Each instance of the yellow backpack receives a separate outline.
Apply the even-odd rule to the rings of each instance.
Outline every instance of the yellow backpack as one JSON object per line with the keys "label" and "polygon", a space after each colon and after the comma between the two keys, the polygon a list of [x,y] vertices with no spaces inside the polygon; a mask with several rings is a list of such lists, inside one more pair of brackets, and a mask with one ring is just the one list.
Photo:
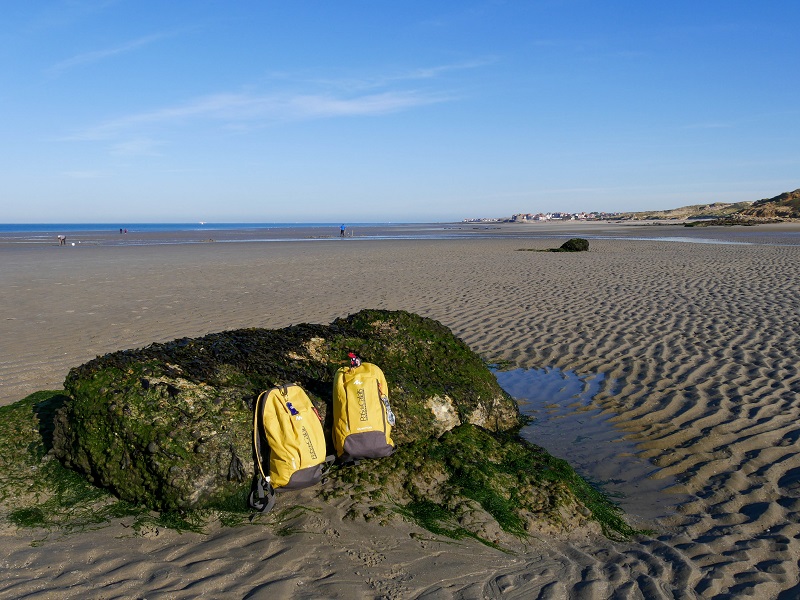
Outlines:
{"label": "yellow backpack", "polygon": [[389,404],[388,395],[388,386],[384,375],[380,368],[370,363],[362,363],[358,357],[351,353],[351,366],[338,369],[334,378],[333,401],[333,428],[332,435],[336,454],[343,462],[354,461],[364,458],[378,458],[390,455],[394,450],[394,444],[391,438],[391,430],[395,420]]}
{"label": "yellow backpack", "polygon": [[[261,393],[256,401],[254,412],[253,438],[256,468],[254,483],[249,499],[250,507],[263,512],[269,511],[275,503],[275,491],[300,489],[316,484],[322,479],[334,457],[326,455],[326,444],[320,417],[304,390],[299,385],[285,385]],[[265,470],[263,457],[268,452],[268,466]]]}

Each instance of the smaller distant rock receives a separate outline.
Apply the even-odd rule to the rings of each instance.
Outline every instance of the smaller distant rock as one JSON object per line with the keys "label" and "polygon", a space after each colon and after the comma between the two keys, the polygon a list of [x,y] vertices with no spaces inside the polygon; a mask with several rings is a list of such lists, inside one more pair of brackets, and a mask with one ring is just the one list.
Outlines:
{"label": "smaller distant rock", "polygon": [[589,243],[588,240],[581,238],[572,238],[563,244],[558,248],[542,249],[522,248],[518,251],[547,252],[581,252],[588,251],[589,247]]}
{"label": "smaller distant rock", "polygon": [[558,249],[554,249],[551,251],[562,252],[581,252],[589,250],[589,244],[588,240],[581,238],[573,238],[562,244]]}

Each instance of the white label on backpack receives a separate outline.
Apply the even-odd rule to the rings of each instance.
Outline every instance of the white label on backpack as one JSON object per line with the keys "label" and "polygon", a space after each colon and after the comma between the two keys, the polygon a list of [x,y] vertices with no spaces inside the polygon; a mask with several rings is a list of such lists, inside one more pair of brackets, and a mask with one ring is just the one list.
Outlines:
{"label": "white label on backpack", "polygon": [[357,394],[359,410],[359,418],[362,423],[368,421],[368,413],[367,406],[366,397],[365,393],[363,389],[358,389]]}
{"label": "white label on backpack", "polygon": [[304,440],[306,444],[310,455],[312,459],[317,460],[317,455],[312,442],[309,434],[306,428],[302,426],[302,435]]}

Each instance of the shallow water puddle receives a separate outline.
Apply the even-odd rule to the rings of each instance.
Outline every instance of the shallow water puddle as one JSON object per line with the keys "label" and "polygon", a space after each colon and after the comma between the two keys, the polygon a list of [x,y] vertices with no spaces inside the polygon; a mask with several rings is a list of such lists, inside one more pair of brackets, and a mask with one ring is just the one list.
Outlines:
{"label": "shallow water puddle", "polygon": [[554,368],[541,369],[520,369],[493,372],[501,387],[517,401],[523,413],[534,418],[533,423],[523,428],[520,433],[523,438],[548,450],[552,455],[566,460],[582,475],[596,484],[615,499],[630,517],[646,521],[665,517],[674,514],[676,505],[683,500],[682,496],[664,491],[677,482],[672,478],[653,478],[659,468],[637,456],[635,444],[624,439],[624,433],[610,422],[609,418],[592,405],[592,399],[606,385],[610,385],[603,374],[584,376]]}

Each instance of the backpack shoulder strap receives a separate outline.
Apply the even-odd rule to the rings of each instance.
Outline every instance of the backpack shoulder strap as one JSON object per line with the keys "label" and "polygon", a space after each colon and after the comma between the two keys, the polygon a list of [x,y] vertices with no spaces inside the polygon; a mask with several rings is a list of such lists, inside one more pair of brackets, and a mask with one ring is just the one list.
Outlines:
{"label": "backpack shoulder strap", "polygon": [[254,457],[254,461],[256,465],[256,470],[251,490],[248,499],[248,503],[251,508],[260,512],[267,512],[273,508],[275,503],[275,491],[271,483],[269,475],[265,473],[261,453],[260,431],[264,401],[270,392],[266,391],[260,394],[256,401],[254,409],[253,439]]}
{"label": "backpack shoulder strap", "polygon": [[274,507],[276,500],[275,491],[270,482],[260,477],[254,479],[253,487],[248,498],[248,503],[250,507],[259,512],[265,513],[270,511]]}

